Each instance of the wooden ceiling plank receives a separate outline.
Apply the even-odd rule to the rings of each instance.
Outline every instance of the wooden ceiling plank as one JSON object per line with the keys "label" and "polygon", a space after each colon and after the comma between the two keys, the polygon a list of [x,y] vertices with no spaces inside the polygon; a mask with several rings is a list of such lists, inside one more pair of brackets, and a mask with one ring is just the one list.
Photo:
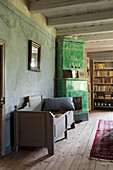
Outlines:
{"label": "wooden ceiling plank", "polygon": [[30,0],[29,7],[30,12],[33,13],[37,13],[35,12],[39,13],[45,10],[47,11],[48,10],[52,9],[56,9],[58,10],[62,8],[62,7],[64,8],[68,6],[68,7],[70,6],[83,5],[88,3],[93,4],[91,3],[96,3],[107,2],[104,0],[75,0],[77,1],[73,0],[53,0],[55,1],[51,0],[45,1],[46,0],[36,1],[36,0],[34,1]]}
{"label": "wooden ceiling plank", "polygon": [[87,53],[87,56],[91,58],[99,58],[104,57],[105,59],[107,55],[108,58],[108,56],[112,58],[113,58],[113,51],[102,51],[98,52],[91,52]]}
{"label": "wooden ceiling plank", "polygon": [[78,27],[70,27],[57,29],[57,36],[73,35],[79,35],[92,34],[107,33],[111,33],[109,32],[113,33],[113,23],[109,24],[105,24],[95,25],[90,26]]}
{"label": "wooden ceiling plank", "polygon": [[108,40],[110,41],[102,41],[90,42],[86,42],[85,47],[86,48],[93,48],[106,47],[113,47],[113,40]]}
{"label": "wooden ceiling plank", "polygon": [[50,18],[47,19],[47,25],[53,27],[57,27],[66,26],[70,24],[71,25],[80,24],[78,23],[93,22],[99,22],[108,20],[113,22],[113,11],[106,11],[104,12],[98,12],[86,14],[78,15],[66,16],[64,17]]}
{"label": "wooden ceiling plank", "polygon": [[100,52],[109,51],[113,51],[113,47],[108,47],[104,48],[100,47],[102,48],[91,48],[85,49],[85,52],[89,53],[90,51],[90,53],[93,52]]}
{"label": "wooden ceiling plank", "polygon": [[83,35],[79,35],[78,38],[79,39],[85,40],[85,42],[89,42],[92,41],[90,42],[97,41],[103,41],[101,40],[105,41],[104,40],[108,41],[113,39],[113,33],[105,33],[103,34],[95,34]]}
{"label": "wooden ceiling plank", "polygon": [[113,45],[109,45],[109,44],[105,46],[100,45],[99,47],[98,45],[92,46],[87,46],[86,44],[85,48],[87,49],[91,49],[95,48],[93,49],[98,48],[96,49],[101,48],[113,48]]}

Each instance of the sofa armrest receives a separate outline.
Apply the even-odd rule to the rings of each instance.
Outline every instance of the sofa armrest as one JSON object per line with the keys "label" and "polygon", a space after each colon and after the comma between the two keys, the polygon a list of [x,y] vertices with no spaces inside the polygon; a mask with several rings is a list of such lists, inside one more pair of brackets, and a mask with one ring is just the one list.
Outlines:
{"label": "sofa armrest", "polygon": [[54,120],[55,116],[50,112],[46,111],[33,111],[32,108],[28,107],[29,108],[26,108],[18,110],[15,109],[15,120],[14,124],[15,136],[15,148],[16,152],[18,150],[18,146],[26,146],[43,147],[48,147],[48,150],[50,154],[54,154]]}

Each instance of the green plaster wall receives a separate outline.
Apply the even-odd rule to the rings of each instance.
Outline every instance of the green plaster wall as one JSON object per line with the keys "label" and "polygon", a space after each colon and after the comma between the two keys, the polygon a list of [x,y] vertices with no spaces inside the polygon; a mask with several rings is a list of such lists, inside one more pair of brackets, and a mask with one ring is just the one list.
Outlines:
{"label": "green plaster wall", "polygon": [[[6,59],[5,63],[6,67],[6,146],[10,146],[10,114],[14,109],[14,105],[21,105],[23,101],[23,97],[30,95],[39,94],[39,93],[43,95],[45,97],[52,97],[54,94],[54,85],[55,63],[55,39],[50,35],[40,26],[32,21],[12,5],[6,0],[0,0],[0,39],[2,39],[6,41],[6,47],[5,51],[6,55]],[[41,72],[36,72],[28,71],[28,41],[29,39],[33,40],[41,45]]]}

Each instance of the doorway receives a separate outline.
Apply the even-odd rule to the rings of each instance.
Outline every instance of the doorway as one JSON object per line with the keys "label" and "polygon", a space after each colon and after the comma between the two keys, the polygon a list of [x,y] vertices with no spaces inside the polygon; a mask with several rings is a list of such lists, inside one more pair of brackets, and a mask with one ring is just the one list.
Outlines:
{"label": "doorway", "polygon": [[5,154],[5,120],[6,122],[5,117],[5,41],[1,40],[0,41],[0,156],[4,156]]}

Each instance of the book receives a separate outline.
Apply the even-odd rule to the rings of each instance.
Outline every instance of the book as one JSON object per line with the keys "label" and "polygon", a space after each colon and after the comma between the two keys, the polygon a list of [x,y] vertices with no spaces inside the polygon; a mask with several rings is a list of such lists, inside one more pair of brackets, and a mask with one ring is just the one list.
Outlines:
{"label": "book", "polygon": [[107,95],[109,94],[105,95],[105,99],[111,99],[111,95]]}
{"label": "book", "polygon": [[109,71],[109,76],[113,76],[113,71]]}
{"label": "book", "polygon": [[102,76],[107,76],[107,71],[102,71]]}
{"label": "book", "polygon": [[99,99],[104,99],[104,96],[98,96]]}
{"label": "book", "polygon": [[94,73],[94,77],[97,76],[97,72],[95,70]]}

